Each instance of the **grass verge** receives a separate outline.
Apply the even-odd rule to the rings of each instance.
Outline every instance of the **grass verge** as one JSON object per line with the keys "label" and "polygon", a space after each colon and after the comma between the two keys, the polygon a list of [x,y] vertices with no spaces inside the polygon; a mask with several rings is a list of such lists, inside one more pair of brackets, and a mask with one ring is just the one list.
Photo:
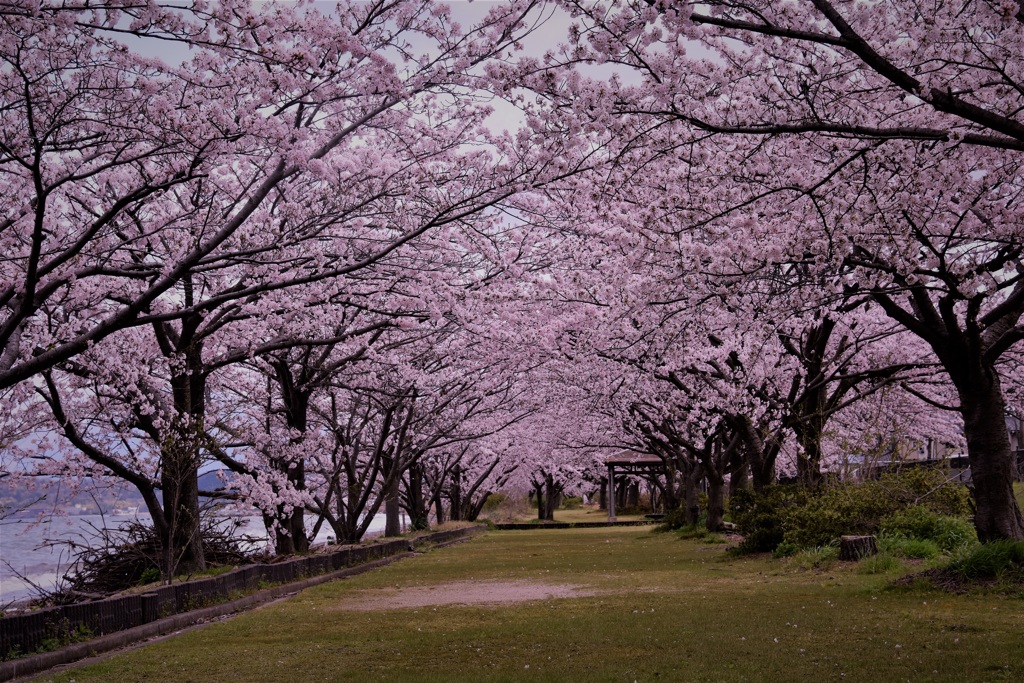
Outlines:
{"label": "grass verge", "polygon": [[[950,595],[920,587],[886,588],[894,572],[867,573],[854,564],[728,556],[722,545],[634,528],[615,528],[494,532],[471,542],[430,552],[364,575],[311,588],[292,599],[86,667],[40,678],[46,681],[359,681],[827,681],[1014,681],[1024,679],[1024,606],[1018,598],[990,594]],[[442,604],[365,612],[346,611],[344,604],[414,586],[437,589],[453,581],[524,581],[574,585],[595,593],[589,596],[497,605]]]}

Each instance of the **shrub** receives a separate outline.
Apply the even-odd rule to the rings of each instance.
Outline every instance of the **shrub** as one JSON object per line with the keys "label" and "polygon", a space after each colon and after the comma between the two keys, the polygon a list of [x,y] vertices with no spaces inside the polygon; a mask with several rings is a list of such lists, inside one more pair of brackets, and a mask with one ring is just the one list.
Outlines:
{"label": "shrub", "polygon": [[679,507],[667,511],[660,524],[657,528],[658,531],[670,531],[691,528],[693,526],[687,523],[686,511],[684,507]]}
{"label": "shrub", "polygon": [[[909,468],[901,472],[886,473],[880,479],[859,483],[837,483],[811,491],[795,485],[780,485],[768,487],[758,494],[747,491],[737,491],[731,504],[732,517],[746,538],[739,548],[747,552],[773,551],[783,541],[796,548],[810,548],[832,544],[839,536],[849,534],[873,534],[883,530],[933,542],[943,549],[956,548],[974,539],[973,531],[965,520],[955,517],[969,513],[969,493],[964,485],[949,479],[946,470],[930,468]],[[923,545],[915,551],[925,552]]]}
{"label": "shrub", "polygon": [[965,580],[996,578],[1009,571],[1020,572],[1024,569],[1024,541],[1000,540],[963,549],[953,558],[947,567],[948,571]]}
{"label": "shrub", "polygon": [[741,490],[735,491],[730,500],[730,510],[733,521],[737,524],[745,539],[738,548],[742,552],[771,552],[783,541],[785,530],[783,526],[783,519],[785,512],[805,504],[810,497],[810,491],[797,485],[787,484],[769,486],[756,495],[753,491]]}
{"label": "shrub", "polygon": [[562,501],[561,509],[570,510],[574,510],[582,508],[583,502],[581,497],[576,497],[573,496],[569,497],[565,497]]}
{"label": "shrub", "polygon": [[971,514],[970,494],[967,488],[958,481],[951,479],[948,468],[941,467],[935,468],[916,467],[885,473],[876,482],[867,482],[892,497],[895,504],[892,509],[899,509],[921,504],[939,515],[959,517]]}
{"label": "shrub", "polygon": [[880,550],[893,556],[915,559],[930,559],[935,557],[941,552],[939,547],[933,540],[909,537],[901,535],[889,535],[879,538]]}
{"label": "shrub", "polygon": [[799,547],[791,543],[783,541],[772,551],[773,557],[778,558],[791,556],[797,553],[800,549]]}
{"label": "shrub", "polygon": [[978,544],[978,539],[976,529],[967,519],[947,516],[940,516],[937,522],[935,533],[931,540],[935,541],[943,550],[950,551],[963,547]]}
{"label": "shrub", "polygon": [[933,541],[941,550],[948,551],[977,542],[976,532],[972,525],[965,519],[938,514],[923,505],[916,505],[886,516],[880,523],[880,530],[883,534],[903,536],[909,538]]}
{"label": "shrub", "polygon": [[500,505],[506,501],[507,495],[503,493],[498,492],[489,494],[484,502],[482,508],[482,512],[491,512],[496,510]]}
{"label": "shrub", "polygon": [[877,520],[884,512],[884,502],[871,490],[853,486],[838,486],[817,492],[806,504],[788,511],[783,521],[785,530],[783,539],[799,547],[814,547],[829,544],[843,534],[860,534],[873,533],[877,524]]}
{"label": "shrub", "polygon": [[144,585],[156,582],[160,580],[161,574],[159,570],[153,567],[151,567],[144,570],[141,574],[137,582],[138,585]]}

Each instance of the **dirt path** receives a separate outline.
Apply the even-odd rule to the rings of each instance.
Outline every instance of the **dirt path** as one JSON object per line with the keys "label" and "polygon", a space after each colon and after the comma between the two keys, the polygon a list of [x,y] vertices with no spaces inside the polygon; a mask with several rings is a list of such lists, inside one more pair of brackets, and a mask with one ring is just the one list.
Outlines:
{"label": "dirt path", "polygon": [[504,604],[556,598],[588,597],[595,595],[595,591],[568,584],[535,583],[524,581],[505,582],[497,581],[463,581],[435,585],[380,589],[362,591],[336,608],[346,611],[372,611],[458,604]]}

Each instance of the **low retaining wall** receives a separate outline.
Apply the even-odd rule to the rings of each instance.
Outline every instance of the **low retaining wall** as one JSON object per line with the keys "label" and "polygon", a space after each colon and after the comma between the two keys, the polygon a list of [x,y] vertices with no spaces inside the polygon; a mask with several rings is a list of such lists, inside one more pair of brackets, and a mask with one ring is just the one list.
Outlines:
{"label": "low retaining wall", "polygon": [[[11,660],[0,662],[0,681],[63,663],[56,661],[41,668],[25,666],[25,659],[11,659],[35,652],[47,646],[60,646],[86,634],[92,637],[136,629],[175,615],[189,617],[193,612],[215,610],[226,613],[245,607],[218,609],[227,602],[271,585],[278,585],[269,598],[334,578],[325,575],[399,556],[426,546],[449,543],[482,531],[485,527],[477,526],[434,533],[409,539],[397,539],[369,545],[349,547],[333,552],[302,557],[278,563],[245,566],[216,577],[159,587],[145,594],[110,598],[93,602],[56,607],[0,618],[0,660]],[[71,661],[97,651],[91,640],[66,646],[82,649],[83,654],[63,661]],[[255,604],[261,601],[242,598],[236,601]],[[136,639],[150,637],[156,634],[143,633]],[[57,652],[37,656],[44,658]],[[302,585],[292,586],[298,580]]]}
{"label": "low retaining wall", "polygon": [[654,520],[634,520],[632,521],[610,522],[552,522],[520,523],[498,524],[494,525],[497,530],[527,530],[550,529],[590,528],[613,527],[646,526],[659,523]]}

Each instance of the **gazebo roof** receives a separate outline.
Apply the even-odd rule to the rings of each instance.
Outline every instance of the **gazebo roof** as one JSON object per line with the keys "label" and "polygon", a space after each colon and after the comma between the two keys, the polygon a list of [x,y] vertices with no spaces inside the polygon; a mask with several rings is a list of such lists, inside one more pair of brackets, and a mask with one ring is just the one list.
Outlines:
{"label": "gazebo roof", "polygon": [[608,458],[604,461],[606,465],[618,467],[622,466],[635,467],[663,468],[666,464],[662,458],[648,454],[634,453],[626,451]]}

